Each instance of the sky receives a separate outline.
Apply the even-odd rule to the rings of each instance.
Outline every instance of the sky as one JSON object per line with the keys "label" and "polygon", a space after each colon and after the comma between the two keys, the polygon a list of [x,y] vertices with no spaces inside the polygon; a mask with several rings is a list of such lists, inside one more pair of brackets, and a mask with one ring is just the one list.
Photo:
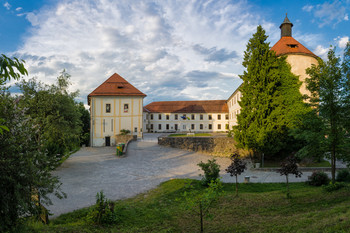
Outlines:
{"label": "sky", "polygon": [[[34,77],[47,84],[52,84],[64,69],[71,75],[71,91],[79,90],[80,94],[76,101],[87,103],[87,95],[113,74],[118,73],[147,96],[144,100],[145,104],[155,101],[182,100],[210,100],[227,99],[242,82],[239,77],[244,71],[242,64],[245,49],[248,41],[256,31],[256,26],[261,25],[266,31],[271,48],[280,38],[280,26],[286,15],[293,24],[293,37],[321,58],[325,58],[330,45],[335,46],[340,54],[350,37],[350,0],[338,1],[276,0],[236,0],[232,1],[224,0],[139,0],[0,0],[0,53],[25,60],[25,65],[29,73],[25,80]],[[11,92],[17,92],[16,87],[12,87]],[[12,80],[8,85],[14,85]]]}

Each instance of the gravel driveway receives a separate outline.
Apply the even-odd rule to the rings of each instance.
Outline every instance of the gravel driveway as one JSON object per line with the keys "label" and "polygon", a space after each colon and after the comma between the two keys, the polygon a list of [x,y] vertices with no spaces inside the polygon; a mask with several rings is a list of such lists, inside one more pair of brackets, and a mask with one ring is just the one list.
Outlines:
{"label": "gravel driveway", "polygon": [[[60,200],[52,196],[53,205],[48,207],[54,217],[70,211],[95,204],[95,199],[96,193],[103,190],[107,198],[114,200],[127,198],[154,188],[162,182],[174,178],[187,178],[200,179],[199,175],[201,172],[197,164],[201,161],[206,161],[213,157],[210,156],[178,149],[165,147],[161,147],[153,140],[149,138],[143,141],[130,142],[126,156],[122,158],[115,156],[115,147],[83,148],[74,154],[61,165],[53,174],[59,176],[62,183],[62,189],[67,195],[67,199]],[[244,176],[250,176],[250,182],[285,182],[285,178],[274,172],[248,170],[239,177],[239,182],[243,182]],[[234,179],[224,172],[231,161],[227,158],[216,158],[221,167],[221,174],[223,182],[234,182]],[[307,180],[311,172],[304,172],[303,177],[298,179],[290,177],[291,182]]]}

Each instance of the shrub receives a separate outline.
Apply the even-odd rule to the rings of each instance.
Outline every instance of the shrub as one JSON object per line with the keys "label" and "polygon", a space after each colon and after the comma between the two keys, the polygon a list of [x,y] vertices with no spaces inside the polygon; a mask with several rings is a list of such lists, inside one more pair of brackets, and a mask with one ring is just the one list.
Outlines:
{"label": "shrub", "polygon": [[327,185],[323,186],[324,190],[328,192],[330,192],[338,190],[346,186],[345,183],[341,182],[334,182],[336,183],[331,183]]}
{"label": "shrub", "polygon": [[308,184],[314,186],[318,186],[327,185],[330,181],[330,180],[327,174],[321,171],[316,171],[314,172],[313,172],[309,179]]}
{"label": "shrub", "polygon": [[86,218],[87,222],[100,225],[113,224],[117,223],[118,217],[114,207],[114,203],[109,200],[104,196],[103,191],[99,191],[101,192],[96,194],[96,204],[87,216]]}
{"label": "shrub", "polygon": [[350,182],[350,174],[349,170],[342,170],[338,171],[336,178],[336,181],[341,182]]}
{"label": "shrub", "polygon": [[124,129],[120,130],[120,135],[126,135],[130,134],[130,130],[129,130]]}
{"label": "shrub", "polygon": [[215,181],[215,180],[219,178],[220,167],[221,166],[217,164],[215,159],[211,160],[207,160],[209,161],[207,163],[203,163],[202,161],[198,164],[197,164],[204,172],[204,176],[202,180],[203,184],[207,186],[213,181],[214,183]]}

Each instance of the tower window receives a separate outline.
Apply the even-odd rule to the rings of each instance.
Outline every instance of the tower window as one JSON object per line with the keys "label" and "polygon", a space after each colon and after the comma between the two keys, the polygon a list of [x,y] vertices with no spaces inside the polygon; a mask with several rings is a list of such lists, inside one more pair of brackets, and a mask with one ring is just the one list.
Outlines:
{"label": "tower window", "polygon": [[287,44],[288,47],[293,48],[297,48],[299,46],[296,44]]}

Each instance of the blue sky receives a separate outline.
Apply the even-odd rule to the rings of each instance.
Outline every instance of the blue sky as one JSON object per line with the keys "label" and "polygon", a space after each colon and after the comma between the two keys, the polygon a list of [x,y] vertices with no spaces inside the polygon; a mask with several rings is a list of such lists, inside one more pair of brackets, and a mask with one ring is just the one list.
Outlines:
{"label": "blue sky", "polygon": [[147,95],[144,103],[166,100],[227,99],[241,83],[239,76],[243,71],[242,62],[245,46],[259,24],[266,30],[271,46],[280,39],[279,27],[286,13],[293,24],[293,37],[317,55],[324,58],[330,45],[337,46],[337,50],[340,54],[350,36],[350,0],[338,1],[271,1],[256,0],[248,1],[230,1],[220,0],[186,1],[164,0],[160,1],[96,0],[0,0],[0,53],[25,59],[29,77],[35,77],[46,83],[52,83],[64,68],[71,75],[72,91],[79,89],[80,93],[78,100],[86,103],[86,96],[110,76],[114,73],[118,73]]}

